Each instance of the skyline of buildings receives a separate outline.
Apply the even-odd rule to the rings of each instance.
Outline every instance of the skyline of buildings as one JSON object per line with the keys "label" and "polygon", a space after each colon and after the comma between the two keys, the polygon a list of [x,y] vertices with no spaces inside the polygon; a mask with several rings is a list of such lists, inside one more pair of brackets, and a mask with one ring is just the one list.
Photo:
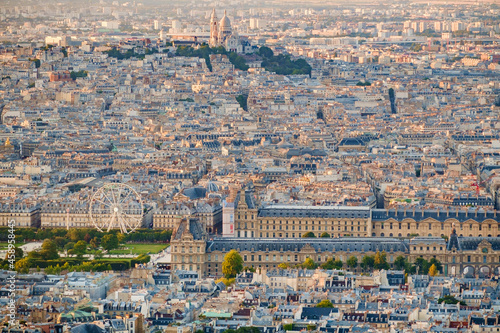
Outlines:
{"label": "skyline of buildings", "polygon": [[[0,3],[0,227],[5,228],[13,218],[19,231],[18,241],[31,252],[18,259],[15,304],[24,332],[218,333],[252,327],[262,333],[305,331],[341,333],[354,332],[494,332],[500,328],[500,228],[500,5],[493,2],[460,2],[302,3],[229,1],[192,3],[100,0],[87,2],[7,1]],[[41,258],[34,239],[42,234],[53,235],[53,259]],[[117,236],[114,250],[106,226],[149,236],[150,243],[138,244],[130,234]],[[243,263],[230,277],[223,267],[231,250],[237,250]],[[8,303],[8,271],[0,271],[0,304]],[[105,234],[94,237],[95,220]],[[0,255],[7,251],[0,242]]]}

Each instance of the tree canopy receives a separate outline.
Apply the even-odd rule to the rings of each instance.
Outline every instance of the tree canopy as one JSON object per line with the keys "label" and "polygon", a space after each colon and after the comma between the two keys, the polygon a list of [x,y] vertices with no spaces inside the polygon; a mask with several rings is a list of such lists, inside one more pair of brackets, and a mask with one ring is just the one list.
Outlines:
{"label": "tree canopy", "polygon": [[330,300],[326,299],[321,301],[316,305],[316,307],[321,308],[333,308],[334,306],[332,302]]}
{"label": "tree canopy", "polygon": [[364,269],[370,269],[374,268],[375,260],[374,256],[366,255],[362,258],[361,267]]}
{"label": "tree canopy", "polygon": [[310,258],[306,258],[303,264],[302,265],[303,268],[310,269],[315,269],[319,266],[314,262],[314,260]]}
{"label": "tree canopy", "polygon": [[429,269],[428,274],[428,275],[433,277],[437,275],[438,273],[438,271],[435,264],[432,264]]}
{"label": "tree canopy", "polygon": [[118,238],[116,234],[110,234],[108,235],[107,235],[102,238],[101,245],[106,251],[109,251],[118,248],[119,244],[119,242]]}
{"label": "tree canopy", "polygon": [[346,263],[347,265],[348,266],[354,269],[355,268],[358,266],[358,259],[354,256],[350,256],[352,257],[349,257]]}
{"label": "tree canopy", "polygon": [[438,299],[438,304],[440,304],[444,302],[446,304],[455,304],[459,303],[462,305],[466,306],[466,303],[457,299],[453,296],[449,295],[445,295],[444,297]]}
{"label": "tree canopy", "polygon": [[46,239],[42,244],[41,248],[39,252],[41,258],[43,258],[47,260],[55,259],[59,258],[59,256],[56,243],[52,240],[48,239]]}
{"label": "tree canopy", "polygon": [[225,278],[230,279],[230,278],[234,278],[242,271],[243,267],[243,260],[239,252],[233,249],[233,250],[229,251],[225,256],[222,265],[222,272]]}
{"label": "tree canopy", "polygon": [[338,269],[342,269],[343,265],[343,262],[340,260],[334,260],[334,258],[329,258],[326,262],[321,265],[321,268],[327,270]]}

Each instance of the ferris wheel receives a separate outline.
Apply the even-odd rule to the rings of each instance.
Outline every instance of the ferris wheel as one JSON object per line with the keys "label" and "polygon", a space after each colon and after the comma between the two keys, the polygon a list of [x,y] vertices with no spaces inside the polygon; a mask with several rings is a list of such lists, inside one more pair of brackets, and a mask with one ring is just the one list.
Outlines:
{"label": "ferris wheel", "polygon": [[101,187],[91,196],[89,206],[89,212],[90,220],[98,230],[102,232],[114,229],[119,228],[122,233],[129,233],[134,231],[142,225],[143,217],[143,204],[140,196],[131,186],[118,183],[108,183]]}

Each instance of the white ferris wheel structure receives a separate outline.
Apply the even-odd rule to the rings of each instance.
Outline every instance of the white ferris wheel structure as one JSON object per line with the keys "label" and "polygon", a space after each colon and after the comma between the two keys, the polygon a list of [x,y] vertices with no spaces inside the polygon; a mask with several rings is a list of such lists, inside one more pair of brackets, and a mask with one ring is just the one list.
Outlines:
{"label": "white ferris wheel structure", "polygon": [[119,229],[123,233],[129,233],[133,232],[143,224],[143,203],[140,195],[129,185],[118,183],[107,183],[97,190],[90,198],[89,209],[90,220],[97,229],[102,232],[108,232],[113,229]]}

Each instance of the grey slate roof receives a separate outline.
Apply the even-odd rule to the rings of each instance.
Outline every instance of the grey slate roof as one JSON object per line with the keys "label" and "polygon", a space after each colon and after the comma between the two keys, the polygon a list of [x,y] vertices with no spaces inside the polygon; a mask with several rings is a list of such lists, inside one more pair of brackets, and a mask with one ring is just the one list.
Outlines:
{"label": "grey slate roof", "polygon": [[492,245],[492,249],[495,251],[499,251],[500,249],[500,239],[496,237],[458,237],[458,242],[461,250],[462,250],[466,251],[477,250],[480,243],[484,240],[488,241]]}
{"label": "grey slate roof", "polygon": [[475,211],[471,210],[467,213],[462,210],[457,211],[450,209],[449,213],[443,210],[439,211],[425,210],[415,210],[415,214],[412,210],[397,210],[391,209],[387,210],[383,209],[372,209],[372,221],[384,221],[390,218],[400,221],[406,218],[410,218],[416,221],[420,221],[428,218],[432,218],[438,221],[442,221],[443,222],[449,219],[454,219],[460,222],[464,222],[471,219],[481,222],[487,219],[492,219],[500,223],[500,214],[497,214],[493,211],[485,211],[481,209],[477,212],[477,217]]}
{"label": "grey slate roof", "polygon": [[305,217],[316,218],[368,218],[370,215],[370,211],[368,207],[352,206],[304,206],[282,205],[270,205],[259,209],[259,217],[282,217],[301,218]]}
{"label": "grey slate roof", "polygon": [[407,243],[397,239],[393,239],[369,237],[350,237],[348,238],[331,239],[323,238],[287,238],[269,239],[247,238],[216,238],[207,242],[207,253],[218,251],[226,251],[232,249],[240,251],[299,251],[308,244],[312,246],[317,252],[353,251],[358,252],[371,252],[382,251],[391,252],[398,251],[405,252],[409,251]]}

